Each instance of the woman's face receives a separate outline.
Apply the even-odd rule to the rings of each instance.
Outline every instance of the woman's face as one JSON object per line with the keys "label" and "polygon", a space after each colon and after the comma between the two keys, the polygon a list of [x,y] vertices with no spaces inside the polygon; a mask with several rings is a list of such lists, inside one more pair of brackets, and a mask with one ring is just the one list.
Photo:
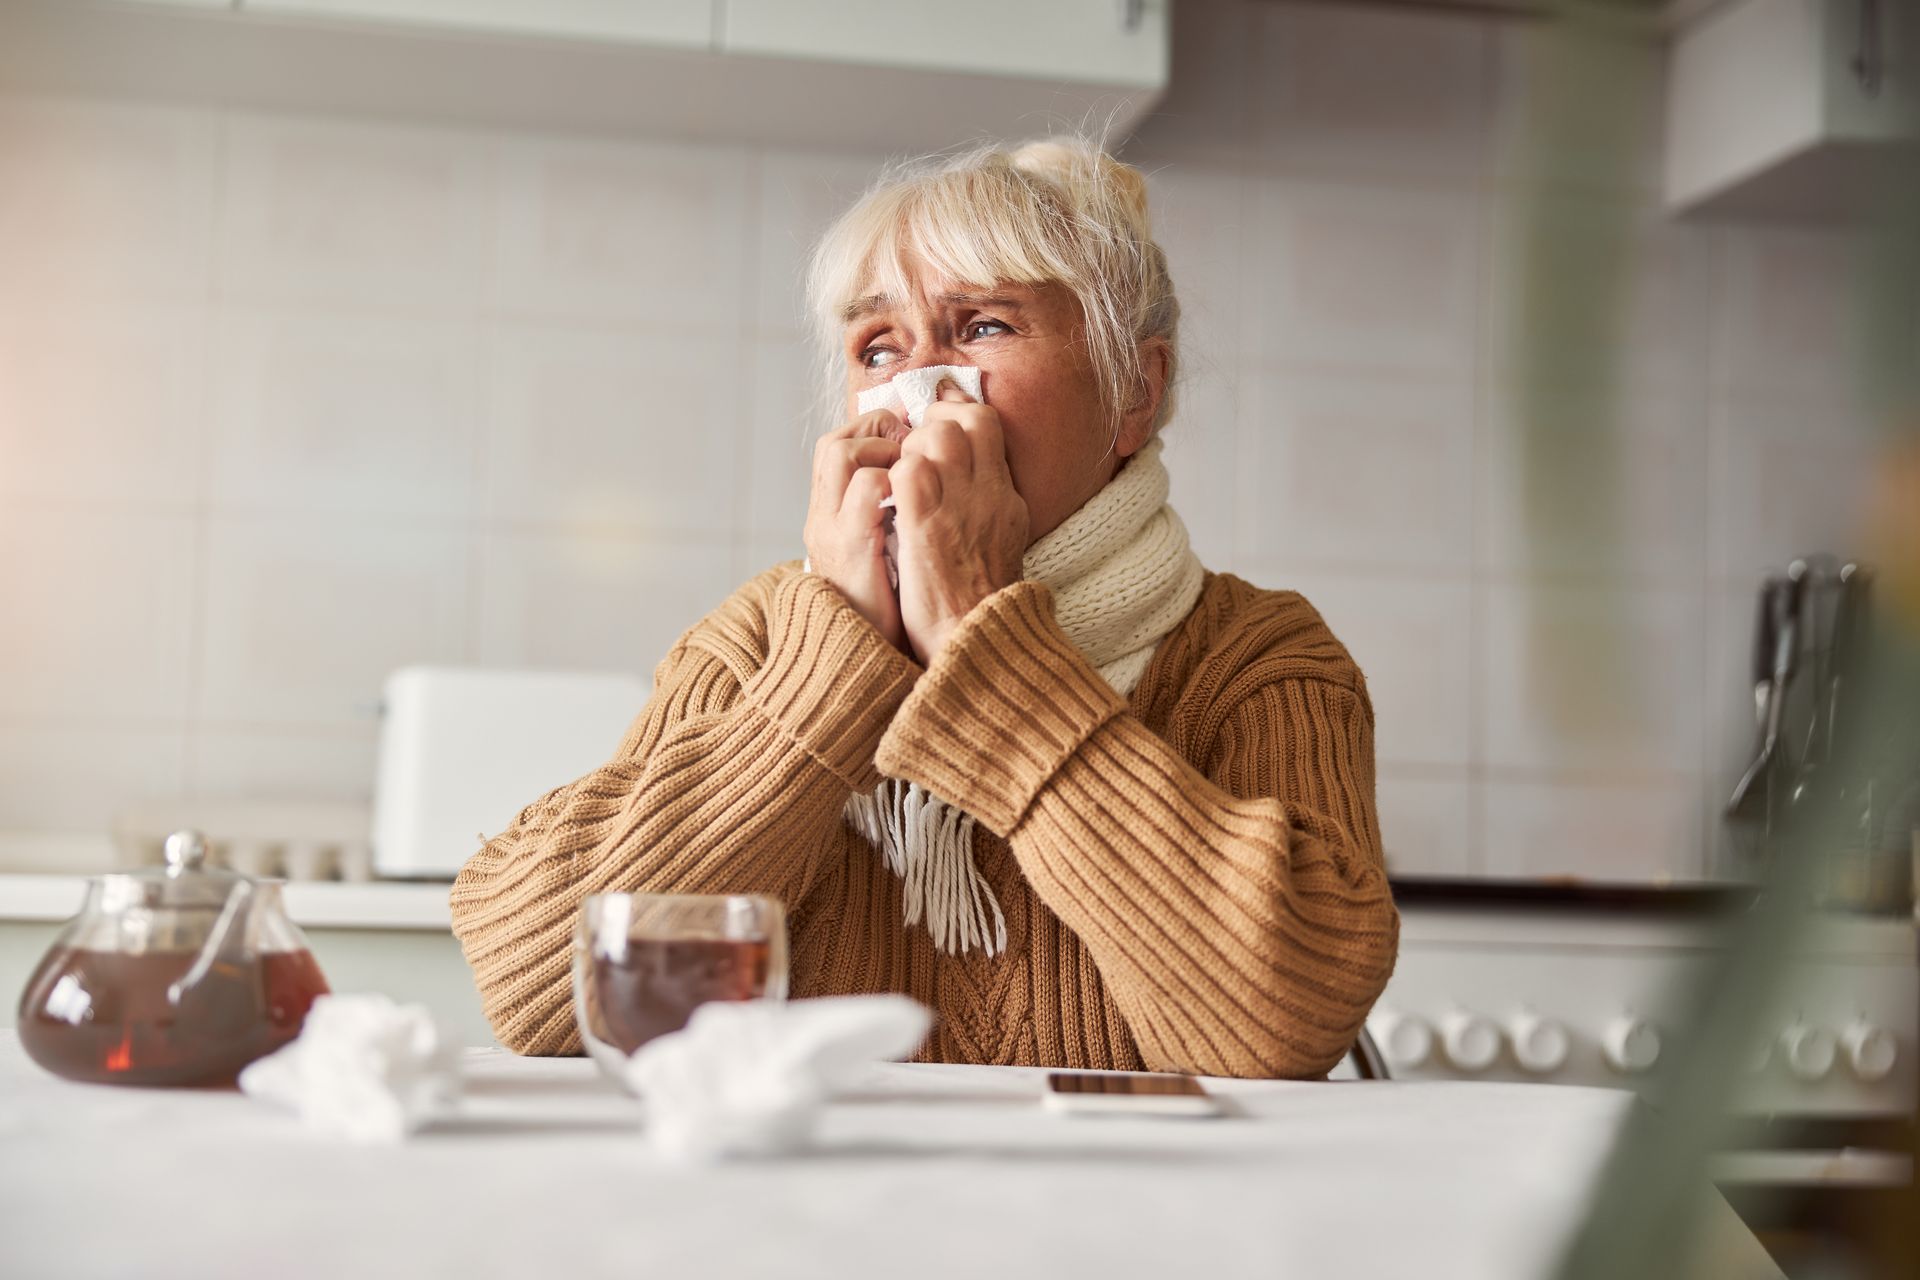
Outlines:
{"label": "woman's face", "polygon": [[1093,371],[1079,338],[1080,308],[1070,292],[1056,286],[960,286],[916,279],[913,298],[868,295],[850,308],[842,336],[847,372],[846,418],[855,416],[858,393],[887,381],[905,369],[933,365],[973,365],[982,369],[982,398],[1001,418],[1012,482],[1029,508],[1031,542],[1055,528],[1109,481],[1123,460],[1145,443],[1144,431],[1131,426],[1142,415],[1130,414],[1116,441],[1111,420],[1103,413]]}

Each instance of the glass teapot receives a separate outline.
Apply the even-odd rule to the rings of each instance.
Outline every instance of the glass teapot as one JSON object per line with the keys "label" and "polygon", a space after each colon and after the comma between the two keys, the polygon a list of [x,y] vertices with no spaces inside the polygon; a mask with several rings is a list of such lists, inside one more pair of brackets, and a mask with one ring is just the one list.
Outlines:
{"label": "glass teapot", "polygon": [[210,1085],[231,1083],[243,1067],[296,1037],[315,998],[329,990],[305,938],[284,912],[280,883],[204,866],[208,844],[199,832],[182,831],[166,839],[164,868],[91,877],[80,912],[60,934],[29,980],[17,1011],[21,1045],[41,1067],[74,1081],[139,1085]]}

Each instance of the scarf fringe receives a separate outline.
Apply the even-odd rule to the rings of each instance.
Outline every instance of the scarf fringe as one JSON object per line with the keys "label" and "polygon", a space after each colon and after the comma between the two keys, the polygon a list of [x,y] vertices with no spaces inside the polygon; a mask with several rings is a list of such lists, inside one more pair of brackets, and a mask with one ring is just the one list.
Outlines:
{"label": "scarf fringe", "polygon": [[889,869],[903,881],[903,922],[910,927],[924,920],[937,950],[956,955],[978,945],[989,958],[1007,949],[1007,934],[1003,909],[972,857],[976,819],[916,784],[886,778],[874,792],[851,797],[845,814],[857,831],[883,853]]}

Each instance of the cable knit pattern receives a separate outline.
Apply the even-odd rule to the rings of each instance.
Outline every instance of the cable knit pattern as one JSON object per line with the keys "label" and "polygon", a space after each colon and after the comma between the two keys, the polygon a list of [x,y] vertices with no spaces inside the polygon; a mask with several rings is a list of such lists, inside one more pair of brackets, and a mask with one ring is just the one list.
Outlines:
{"label": "cable knit pattern", "polygon": [[[579,1052],[570,1006],[570,930],[582,896],[603,890],[771,893],[790,904],[794,995],[897,991],[929,1003],[940,1019],[922,1059],[1288,1077],[1321,1076],[1344,1054],[1393,968],[1399,925],[1382,869],[1375,807],[1371,709],[1362,675],[1313,609],[1295,593],[1261,591],[1229,575],[1208,575],[1194,609],[1159,646],[1130,697],[1122,698],[1059,624],[1049,587],[1026,581],[994,594],[968,617],[926,672],[886,644],[826,582],[786,564],[754,579],[680,641],[656,672],[656,693],[607,765],[535,802],[465,866],[452,891],[453,921],[497,1034],[513,1050],[544,1054]],[[998,957],[941,953],[925,931],[903,927],[901,883],[840,813],[848,797],[886,774],[919,783],[979,816],[975,861],[1005,910],[1009,949]]]}
{"label": "cable knit pattern", "polygon": [[[1131,693],[1162,640],[1189,614],[1200,591],[1205,572],[1191,548],[1184,524],[1169,504],[1170,478],[1160,457],[1163,443],[1155,437],[1136,453],[1107,485],[1023,555],[1023,577],[1052,587],[1059,627],[1121,695]],[[852,795],[847,811],[848,822],[882,853],[889,867],[904,880],[904,921],[911,926],[924,920],[940,950],[959,954],[977,945],[993,956],[1007,945],[1003,909],[973,859],[975,816],[933,791],[907,780],[888,779],[872,792]]]}

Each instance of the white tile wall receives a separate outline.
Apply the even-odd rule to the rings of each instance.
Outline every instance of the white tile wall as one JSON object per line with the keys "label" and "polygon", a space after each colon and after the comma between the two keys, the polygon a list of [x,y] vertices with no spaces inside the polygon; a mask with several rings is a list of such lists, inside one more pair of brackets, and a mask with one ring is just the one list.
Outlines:
{"label": "white tile wall", "polygon": [[1249,182],[1237,170],[1181,166],[1149,171],[1148,183],[1155,234],[1167,256],[1169,272],[1175,284],[1181,312],[1182,359],[1194,369],[1231,370],[1241,350],[1237,338],[1241,323],[1242,281],[1246,268],[1245,224]]}
{"label": "white tile wall", "polygon": [[468,656],[468,540],[461,528],[331,517],[290,518],[217,515],[206,519],[205,585],[197,712],[206,721],[263,725],[345,726],[365,722],[377,705],[384,676],[396,666],[460,661]]}
{"label": "white tile wall", "polygon": [[1697,769],[1702,744],[1705,612],[1698,589],[1643,586],[1621,580],[1580,584],[1493,579],[1481,587],[1482,762],[1492,767],[1537,771],[1691,771]]}
{"label": "white tile wall", "polygon": [[736,543],[729,580],[735,584],[743,583],[751,577],[778,565],[790,562],[801,563],[806,551],[797,532],[788,536],[751,539]]}
{"label": "white tile wall", "polygon": [[1726,585],[1756,582],[1768,568],[1779,570],[1795,555],[1820,550],[1842,552],[1859,546],[1861,503],[1870,474],[1872,454],[1859,411],[1847,402],[1782,395],[1728,393],[1715,397],[1708,412],[1714,488],[1711,569],[1716,580]]}
{"label": "white tile wall", "polygon": [[475,659],[489,665],[633,672],[649,676],[681,633],[723,600],[733,584],[729,548],[725,540],[589,537],[500,532],[488,536],[481,549],[479,622],[473,637]]}
{"label": "white tile wall", "polygon": [[1172,478],[1173,501],[1186,522],[1197,552],[1211,565],[1230,568],[1236,561],[1237,485],[1232,482],[1237,463],[1241,361],[1239,357],[1242,251],[1241,232],[1245,219],[1246,182],[1236,169],[1183,168],[1148,171],[1155,232],[1165,252],[1180,304],[1180,364],[1175,383],[1175,416],[1166,436],[1166,459]]}
{"label": "white tile wall", "polygon": [[1381,766],[1453,767],[1464,771],[1473,760],[1474,691],[1470,678],[1472,637],[1470,598],[1461,581],[1333,573],[1275,572],[1271,576],[1254,571],[1255,580],[1280,580],[1312,602],[1364,671],[1375,710],[1376,757]]}
{"label": "white tile wall", "polygon": [[658,536],[693,531],[724,540],[734,525],[737,443],[746,402],[742,386],[751,347],[737,335],[660,334],[639,330],[538,328],[502,325],[494,330],[490,343],[486,459],[486,515],[496,523],[629,530]]}
{"label": "white tile wall", "polygon": [[1493,187],[1486,225],[1490,285],[1488,359],[1498,373],[1541,381],[1589,385],[1602,369],[1627,386],[1693,392],[1708,381],[1711,232],[1664,217],[1653,194],[1637,191],[1621,194],[1580,185],[1512,183]]}
{"label": "white tile wall", "polygon": [[1398,873],[1455,876],[1477,873],[1481,867],[1474,848],[1473,787],[1468,769],[1444,770],[1398,766],[1381,762],[1377,784],[1377,807],[1385,853],[1390,867]]}
{"label": "white tile wall", "polygon": [[190,795],[215,799],[279,799],[290,798],[370,803],[374,779],[378,726],[374,715],[366,714],[359,723],[326,730],[309,724],[280,729],[202,725],[193,730],[188,743],[187,790]]}
{"label": "white tile wall", "polygon": [[1526,390],[1503,381],[1491,386],[1479,456],[1478,504],[1479,564],[1497,572],[1595,575],[1618,572],[1671,584],[1697,584],[1706,550],[1708,451],[1704,396],[1616,387],[1610,394]]}
{"label": "white tile wall", "polygon": [[211,396],[208,501],[221,510],[371,515],[464,517],[473,507],[477,453],[473,427],[481,414],[479,333],[474,323],[338,311],[294,311],[237,305],[223,309],[211,356],[219,373]]}
{"label": "white tile wall", "polygon": [[119,809],[129,801],[179,796],[184,784],[188,734],[177,724],[145,724],[135,721],[78,724],[62,719],[0,720],[0,806],[9,829],[105,834]]}
{"label": "white tile wall", "polygon": [[1238,438],[1238,405],[1232,373],[1204,358],[1190,361],[1179,385],[1176,415],[1165,430],[1163,459],[1170,472],[1171,501],[1187,526],[1193,548],[1207,565],[1227,570],[1241,563],[1236,553]]}
{"label": "white tile wall", "polygon": [[1472,557],[1474,398],[1470,380],[1358,375],[1304,367],[1295,371],[1246,373],[1240,381],[1239,551],[1250,559],[1466,574]]}
{"label": "white tile wall", "polygon": [[743,478],[742,532],[749,538],[797,538],[807,512],[813,442],[818,433],[822,377],[812,347],[789,338],[754,338],[749,347],[752,369],[749,404],[740,449]]}
{"label": "white tile wall", "polygon": [[789,338],[805,330],[804,281],[807,257],[819,235],[875,178],[883,163],[883,157],[807,152],[766,152],[761,158],[758,177],[757,227],[753,238],[755,265],[753,323],[760,332]]}
{"label": "white tile wall", "polygon": [[[884,157],[523,134],[113,102],[0,97],[0,829],[99,828],[119,805],[159,793],[363,798],[371,788],[374,701],[388,669],[426,659],[651,670],[677,635],[747,574],[799,555],[814,388],[800,331],[800,274],[808,247]],[[1816,545],[1850,550],[1852,503],[1868,457],[1854,396],[1854,256],[1835,233],[1672,223],[1658,214],[1657,58],[1625,45],[1573,62],[1497,19],[1387,8],[1185,0],[1177,7],[1174,91],[1133,142],[1184,308],[1182,406],[1167,439],[1176,500],[1207,564],[1309,595],[1362,663],[1377,707],[1381,817],[1390,860],[1400,870],[1642,878],[1708,871],[1714,809],[1750,742],[1742,691],[1754,576]],[[1522,288],[1542,260],[1584,305],[1562,320],[1572,358],[1542,360]],[[1596,401],[1587,355],[1609,332],[1622,335],[1616,395]],[[1535,210],[1572,247],[1538,260],[1524,249]],[[1647,91],[1637,120],[1612,89],[1625,82]]]}
{"label": "white tile wall", "polygon": [[1677,775],[1667,780],[1615,783],[1574,778],[1543,782],[1490,779],[1480,783],[1483,823],[1481,872],[1492,876],[1575,875],[1604,880],[1649,881],[1697,876],[1698,860],[1676,865],[1673,851],[1696,847],[1701,829],[1701,789],[1694,777]]}
{"label": "white tile wall", "polygon": [[0,292],[0,492],[13,499],[97,500],[190,511],[199,498],[205,391],[207,314],[204,304],[138,301],[32,304],[32,295]]}
{"label": "white tile wall", "polygon": [[693,332],[733,335],[739,327],[749,263],[740,250],[751,225],[752,158],[742,150],[525,138],[503,146],[495,308],[505,315],[551,319],[576,319],[644,325],[666,335]]}
{"label": "white tile wall", "polygon": [[1406,373],[1454,377],[1474,366],[1479,293],[1479,199],[1473,192],[1433,186],[1329,181],[1284,177],[1252,181],[1242,271],[1240,355],[1251,366],[1283,361],[1341,369],[1350,374]]}
{"label": "white tile wall", "polygon": [[46,300],[89,295],[203,300],[212,224],[217,122],[212,112],[169,107],[13,97],[0,104],[0,248],[0,298]]}
{"label": "white tile wall", "polygon": [[215,275],[222,295],[240,300],[387,307],[441,315],[466,313],[484,294],[495,205],[496,145],[484,136],[455,130],[235,113],[226,118]]}
{"label": "white tile wall", "polygon": [[1663,158],[1665,50],[1662,43],[1622,31],[1610,38],[1587,23],[1580,41],[1557,40],[1548,24],[1518,23],[1494,28],[1493,37],[1493,168],[1497,175],[1540,178],[1614,190],[1629,186],[1651,192],[1661,184]]}
{"label": "white tile wall", "polygon": [[1713,331],[1716,339],[1715,368],[1721,386],[1738,391],[1777,391],[1804,397],[1842,398],[1857,382],[1855,314],[1851,304],[1870,281],[1854,273],[1866,270],[1867,262],[1855,260],[1849,239],[1827,232],[1762,228],[1722,232],[1714,260]]}
{"label": "white tile wall", "polygon": [[192,516],[127,510],[29,506],[23,503],[0,507],[0,600],[6,603],[0,632],[0,715],[111,721],[181,719],[188,710],[193,635],[196,624],[196,529]]}

